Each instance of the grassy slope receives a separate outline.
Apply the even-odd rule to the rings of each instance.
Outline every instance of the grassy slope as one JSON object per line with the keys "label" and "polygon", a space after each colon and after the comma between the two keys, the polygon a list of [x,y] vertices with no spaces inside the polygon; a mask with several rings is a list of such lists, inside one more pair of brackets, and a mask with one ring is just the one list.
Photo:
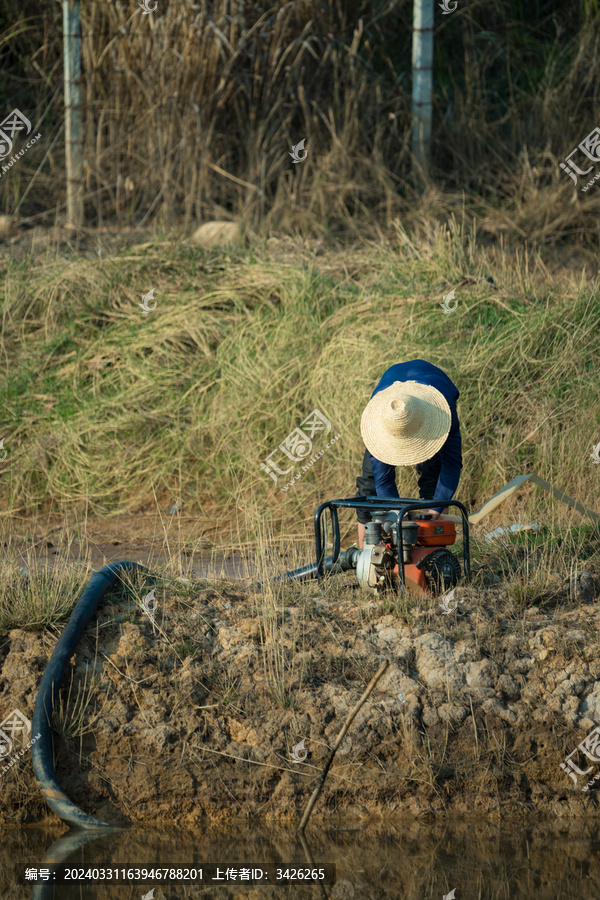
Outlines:
{"label": "grassy slope", "polygon": [[[440,231],[417,247],[399,227],[391,243],[310,255],[298,249],[286,255],[266,248],[211,255],[179,244],[126,249],[111,258],[40,258],[22,263],[2,259],[3,315],[1,426],[9,456],[2,464],[1,492],[6,515],[44,509],[69,509],[86,499],[95,514],[142,507],[175,494],[209,526],[219,515],[245,538],[258,509],[274,527],[292,531],[308,522],[318,502],[329,495],[352,495],[363,449],[359,429],[361,412],[381,372],[395,362],[420,356],[445,369],[461,390],[459,412],[463,428],[464,471],[456,498],[478,505],[516,474],[533,471],[597,510],[599,469],[589,457],[600,438],[600,383],[597,376],[600,345],[600,307],[596,287],[583,279],[548,279],[541,260],[523,262],[477,251],[455,231]],[[341,439],[286,493],[277,488],[258,465],[316,407],[328,416]],[[439,306],[444,292],[470,278],[457,289],[458,310],[445,316]],[[144,316],[138,304],[153,286],[158,308]],[[413,494],[416,485],[410,468],[399,478],[400,493]],[[540,494],[535,499],[523,514],[539,517]],[[315,438],[315,451],[325,446],[326,438]]]}

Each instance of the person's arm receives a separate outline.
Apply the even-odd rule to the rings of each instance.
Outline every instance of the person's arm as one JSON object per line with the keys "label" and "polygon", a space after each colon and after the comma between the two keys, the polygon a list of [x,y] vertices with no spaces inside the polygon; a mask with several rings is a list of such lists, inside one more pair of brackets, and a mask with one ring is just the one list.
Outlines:
{"label": "person's arm", "polygon": [[440,451],[440,457],[442,465],[433,500],[451,500],[458,486],[462,468],[462,443],[459,423],[456,408],[452,412],[452,422],[449,436]]}
{"label": "person's arm", "polygon": [[378,460],[371,454],[370,455],[376,490],[377,497],[399,499],[395,478],[395,467],[384,463]]}

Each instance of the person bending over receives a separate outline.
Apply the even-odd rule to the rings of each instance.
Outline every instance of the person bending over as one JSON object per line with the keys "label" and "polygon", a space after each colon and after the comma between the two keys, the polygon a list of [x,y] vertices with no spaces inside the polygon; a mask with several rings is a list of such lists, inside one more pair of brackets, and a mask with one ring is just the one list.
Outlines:
{"label": "person bending over", "polygon": [[[372,496],[399,499],[395,480],[396,466],[415,466],[418,477],[419,499],[435,501],[451,500],[458,486],[462,465],[461,436],[456,404],[460,395],[458,390],[445,372],[427,361],[417,359],[391,366],[382,376],[362,414],[361,434],[366,447],[361,474],[356,480],[357,498]],[[357,512],[359,548],[363,547],[366,523],[372,519],[368,511],[360,508]],[[436,519],[441,511],[429,509]]]}

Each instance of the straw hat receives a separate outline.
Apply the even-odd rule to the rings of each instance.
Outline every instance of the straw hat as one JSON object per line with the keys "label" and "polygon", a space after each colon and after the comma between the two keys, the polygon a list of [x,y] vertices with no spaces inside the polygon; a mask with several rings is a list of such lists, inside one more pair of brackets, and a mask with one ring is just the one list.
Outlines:
{"label": "straw hat", "polygon": [[446,441],[451,427],[451,412],[447,400],[436,388],[413,381],[397,382],[375,394],[364,409],[361,421],[361,433],[366,447],[375,458],[386,464],[407,466],[417,464],[433,457]]}

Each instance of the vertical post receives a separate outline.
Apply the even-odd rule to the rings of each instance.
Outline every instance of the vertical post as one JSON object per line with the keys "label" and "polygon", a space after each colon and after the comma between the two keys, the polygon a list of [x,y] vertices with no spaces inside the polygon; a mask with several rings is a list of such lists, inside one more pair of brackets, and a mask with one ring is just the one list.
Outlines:
{"label": "vertical post", "polygon": [[432,79],[434,0],[414,0],[413,13],[412,76],[412,152],[416,162],[426,174],[429,168],[432,112]]}
{"label": "vertical post", "polygon": [[63,0],[64,82],[65,130],[65,148],[67,183],[67,227],[78,228],[83,225],[84,217],[83,190],[83,148],[81,102],[81,40],[79,11],[79,0]]}

